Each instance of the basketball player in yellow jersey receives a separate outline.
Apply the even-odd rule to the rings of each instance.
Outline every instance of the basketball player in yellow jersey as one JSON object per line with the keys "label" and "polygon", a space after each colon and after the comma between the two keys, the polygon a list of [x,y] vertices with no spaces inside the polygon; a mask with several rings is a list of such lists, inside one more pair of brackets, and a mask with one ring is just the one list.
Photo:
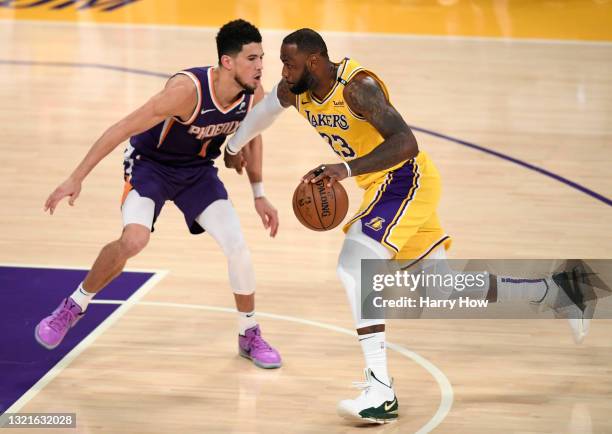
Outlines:
{"label": "basketball player in yellow jersey", "polygon": [[[363,392],[355,399],[341,401],[338,406],[339,415],[350,419],[380,423],[396,420],[398,413],[398,404],[387,369],[384,319],[364,320],[360,313],[361,259],[397,259],[417,261],[422,258],[443,259],[451,241],[441,227],[436,211],[440,196],[440,176],[426,153],[420,150],[411,130],[391,103],[386,85],[374,74],[349,57],[338,63],[330,62],[325,43],[319,34],[310,29],[301,29],[286,36],[281,47],[282,81],[247,116],[234,136],[230,138],[225,149],[225,166],[239,168],[242,160],[240,148],[270,125],[285,108],[292,106],[313,126],[341,159],[342,163],[321,165],[304,175],[303,182],[314,182],[327,177],[331,183],[353,176],[365,193],[359,212],[344,226],[346,237],[338,260],[337,273],[346,290],[366,364]],[[516,279],[491,276],[491,280],[483,290],[482,296],[493,302],[511,299],[524,299],[553,307],[563,295],[556,284],[555,276],[547,279]],[[437,298],[446,298],[450,294],[432,294]],[[454,273],[449,268],[439,274]],[[563,301],[565,306],[575,304]]]}
{"label": "basketball player in yellow jersey", "polygon": [[336,64],[329,60],[325,44],[320,35],[309,29],[301,29],[287,36],[281,48],[281,59],[283,63],[282,80],[271,93],[279,98],[263,98],[265,116],[246,117],[245,124],[228,143],[225,155],[227,166],[234,167],[245,138],[271,124],[276,114],[284,107],[294,106],[319,133],[343,162],[339,164],[322,165],[304,176],[304,183],[327,176],[333,182],[354,175],[359,186],[366,192],[358,213],[343,227],[347,235],[338,261],[338,274],[347,292],[360,342],[366,359],[366,378],[361,395],[357,399],[340,401],[338,408],[340,415],[358,420],[382,423],[394,420],[398,415],[398,404],[387,369],[384,319],[366,320],[361,318],[359,302],[361,259],[421,258],[439,246],[449,246],[450,240],[440,226],[436,213],[440,192],[440,182],[437,170],[426,154],[419,151],[415,137],[400,115],[391,104],[386,86],[374,73],[362,67],[357,61],[347,58]]}

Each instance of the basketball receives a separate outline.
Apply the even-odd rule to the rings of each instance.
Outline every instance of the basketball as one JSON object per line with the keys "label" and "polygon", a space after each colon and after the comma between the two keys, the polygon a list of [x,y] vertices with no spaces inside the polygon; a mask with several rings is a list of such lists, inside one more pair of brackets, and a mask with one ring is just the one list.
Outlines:
{"label": "basketball", "polygon": [[348,198],[345,188],[338,182],[334,182],[331,187],[327,186],[328,179],[323,179],[315,183],[308,183],[300,182],[295,191],[293,197],[293,209],[297,218],[303,225],[312,230],[319,231],[326,231],[334,228],[340,224],[347,214],[348,208]]}

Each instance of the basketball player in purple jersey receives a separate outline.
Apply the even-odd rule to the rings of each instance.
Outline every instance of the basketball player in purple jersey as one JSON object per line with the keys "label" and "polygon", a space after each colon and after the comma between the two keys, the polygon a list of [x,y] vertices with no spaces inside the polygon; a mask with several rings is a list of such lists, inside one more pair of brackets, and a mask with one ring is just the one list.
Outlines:
{"label": "basketball player in purple jersey", "polygon": [[[86,312],[89,301],[122,271],[128,259],[136,255],[147,245],[155,222],[167,200],[173,201],[182,212],[192,235],[207,232],[216,240],[227,257],[230,284],[234,293],[238,313],[239,331],[239,353],[264,369],[281,367],[280,354],[264,340],[254,316],[255,279],[249,250],[246,246],[237,215],[219,178],[214,163],[227,136],[234,133],[253,105],[264,97],[260,82],[262,73],[262,40],[258,29],[244,20],[235,20],[224,25],[217,34],[218,66],[192,68],[178,72],[167,81],[166,87],[141,107],[112,126],[97,140],[77,168],[47,199],[44,208],[52,214],[60,201],[67,196],[72,206],[80,193],[82,181],[99,162],[120,144],[129,138],[124,164],[126,184],[121,207],[124,227],[120,238],[104,247],[84,280],[69,297],[65,298],[54,312],[39,323],[35,331],[36,340],[45,348],[52,349],[58,346],[66,334]],[[245,166],[254,191],[255,209],[273,238],[278,230],[277,211],[264,196],[261,175],[261,141],[259,137],[250,143],[252,151],[247,165],[244,159],[238,168],[239,174]]]}

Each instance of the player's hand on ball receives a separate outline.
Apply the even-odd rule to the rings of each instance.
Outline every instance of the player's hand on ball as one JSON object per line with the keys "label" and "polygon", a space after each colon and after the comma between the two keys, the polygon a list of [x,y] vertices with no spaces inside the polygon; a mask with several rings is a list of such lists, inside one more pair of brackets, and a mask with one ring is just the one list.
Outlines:
{"label": "player's hand on ball", "polygon": [[320,165],[316,168],[308,172],[302,179],[305,183],[311,182],[315,183],[324,178],[328,178],[327,186],[331,186],[335,181],[340,181],[344,179],[348,176],[347,170],[344,164],[340,163],[341,164],[324,164]]}
{"label": "player's hand on ball", "polygon": [[235,169],[238,174],[242,174],[243,168],[246,166],[247,162],[243,154],[242,150],[237,153],[236,155],[232,155],[227,152],[227,146],[224,152],[224,160],[226,168],[231,168]]}
{"label": "player's hand on ball", "polygon": [[45,212],[49,210],[51,215],[53,214],[56,207],[61,200],[65,197],[70,197],[69,201],[69,205],[73,206],[75,201],[78,197],[80,193],[81,189],[81,182],[73,178],[69,178],[61,184],[50,194],[45,203],[44,208]]}
{"label": "player's hand on ball", "polygon": [[275,207],[264,197],[260,197],[255,199],[255,208],[261,219],[265,229],[270,229],[270,236],[273,237],[277,234],[279,223],[278,213]]}

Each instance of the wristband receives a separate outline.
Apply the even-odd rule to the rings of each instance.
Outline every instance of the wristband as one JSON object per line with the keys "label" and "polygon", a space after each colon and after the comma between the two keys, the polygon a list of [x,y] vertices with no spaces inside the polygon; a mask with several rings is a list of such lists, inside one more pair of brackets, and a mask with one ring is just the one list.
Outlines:
{"label": "wristband", "polygon": [[347,162],[345,161],[341,162],[343,163],[347,170],[347,177],[351,177],[352,176],[351,173],[351,169]]}
{"label": "wristband", "polygon": [[228,154],[233,156],[238,155],[236,154],[240,151],[233,151],[231,147],[229,141],[228,142],[226,145],[225,149]]}
{"label": "wristband", "polygon": [[256,183],[251,183],[252,192],[253,192],[254,199],[260,198],[265,196],[263,184],[263,182],[254,182]]}

